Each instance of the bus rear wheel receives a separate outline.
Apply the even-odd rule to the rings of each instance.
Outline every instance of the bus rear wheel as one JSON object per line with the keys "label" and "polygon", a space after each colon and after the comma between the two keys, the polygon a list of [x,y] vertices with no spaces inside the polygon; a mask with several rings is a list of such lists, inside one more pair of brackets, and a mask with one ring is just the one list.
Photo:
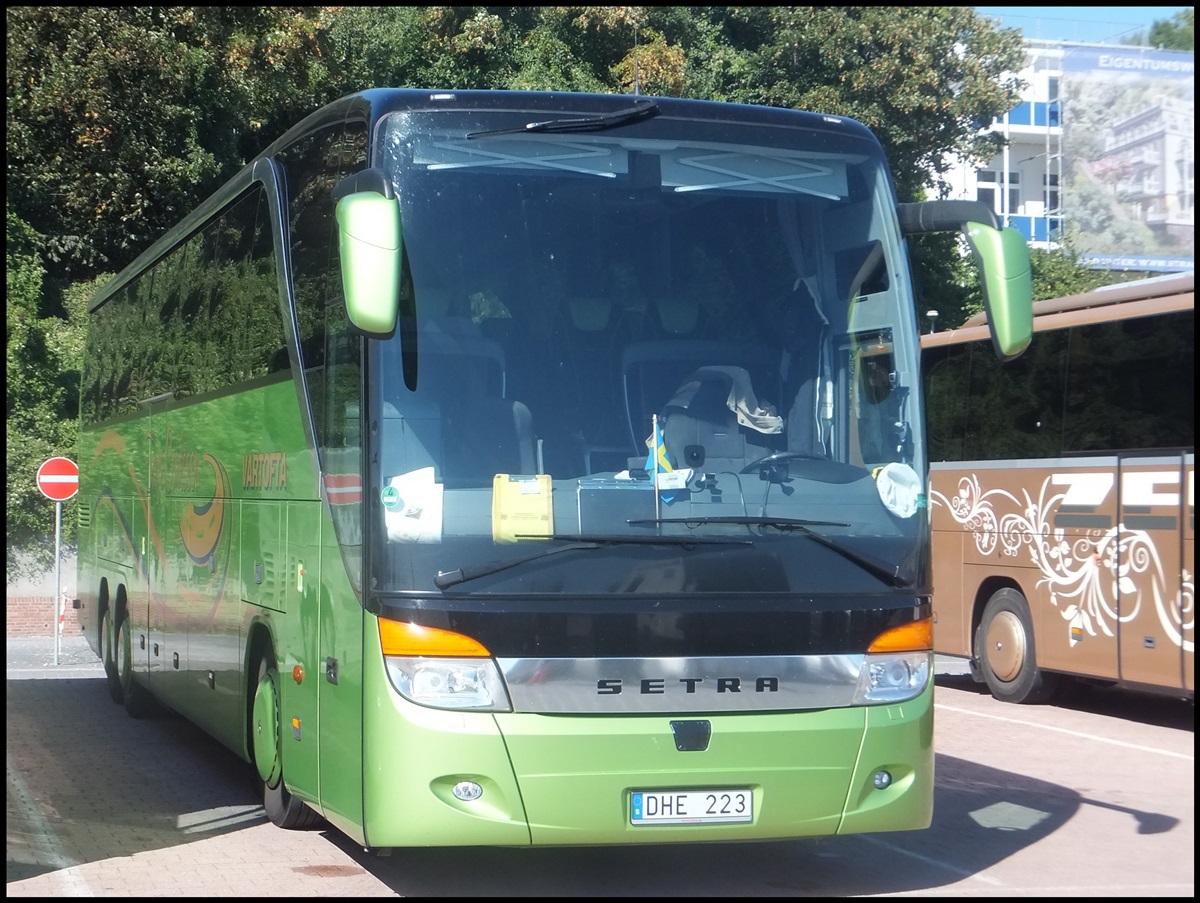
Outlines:
{"label": "bus rear wheel", "polygon": [[110,697],[114,703],[121,704],[125,701],[116,661],[116,653],[114,631],[114,619],[111,607],[107,608],[102,616],[100,626],[100,646],[107,687]]}
{"label": "bus rear wheel", "polygon": [[286,829],[307,829],[319,823],[321,819],[318,813],[288,791],[283,778],[281,717],[279,677],[272,655],[265,655],[259,660],[257,681],[252,702],[252,747],[262,791],[264,809],[270,821],[277,826]]}
{"label": "bus rear wheel", "polygon": [[127,712],[133,718],[144,718],[152,712],[153,698],[148,690],[135,680],[133,665],[132,630],[128,613],[122,612],[119,618],[116,634],[115,664],[118,675],[122,701]]}
{"label": "bus rear wheel", "polygon": [[986,604],[976,636],[976,652],[980,669],[992,695],[1003,702],[1034,704],[1047,701],[1057,688],[1058,676],[1041,671],[1037,666],[1032,620],[1026,598],[1014,588],[1003,588],[995,593]]}

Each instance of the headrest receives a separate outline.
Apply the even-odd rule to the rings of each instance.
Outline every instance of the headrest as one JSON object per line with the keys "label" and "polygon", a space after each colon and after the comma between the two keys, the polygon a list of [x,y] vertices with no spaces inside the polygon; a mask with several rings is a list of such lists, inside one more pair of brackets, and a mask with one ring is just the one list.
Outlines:
{"label": "headrest", "polygon": [[568,300],[572,321],[576,329],[585,332],[597,332],[603,330],[608,324],[611,312],[612,304],[611,299],[599,297],[572,297]]}
{"label": "headrest", "polygon": [[692,296],[677,297],[670,298],[659,298],[655,304],[661,326],[665,332],[676,335],[685,335],[690,333],[695,329],[699,313],[699,304]]}

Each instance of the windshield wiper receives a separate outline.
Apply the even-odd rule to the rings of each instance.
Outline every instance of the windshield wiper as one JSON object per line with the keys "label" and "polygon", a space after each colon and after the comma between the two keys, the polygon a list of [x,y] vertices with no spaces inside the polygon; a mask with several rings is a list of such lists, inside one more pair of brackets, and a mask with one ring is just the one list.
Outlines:
{"label": "windshield wiper", "polygon": [[624,544],[644,544],[675,545],[687,548],[700,545],[737,544],[752,544],[752,540],[741,540],[722,538],[675,536],[633,536],[574,534],[552,534],[548,536],[543,535],[517,536],[518,539],[529,539],[570,541],[565,545],[540,550],[534,554],[517,559],[487,562],[476,566],[459,568],[449,571],[439,571],[434,578],[434,585],[443,590],[468,581],[493,574],[562,552],[595,549],[605,546]]}
{"label": "windshield wiper", "polygon": [[731,516],[698,516],[694,517],[681,517],[654,519],[634,519],[626,522],[632,525],[653,525],[677,523],[693,526],[704,524],[730,524],[770,526],[782,529],[816,526],[830,526],[849,527],[849,523],[818,520],[774,517]]}
{"label": "windshield wiper", "polygon": [[696,526],[704,524],[736,524],[773,527],[783,531],[794,530],[802,533],[822,545],[841,555],[875,577],[893,587],[902,588],[912,586],[914,581],[900,573],[900,566],[885,565],[877,560],[851,549],[811,528],[813,526],[850,526],[845,523],[787,518],[777,518],[742,516],[721,516],[717,517],[688,517],[630,520],[629,524],[641,524],[654,525],[675,523]]}
{"label": "windshield wiper", "polygon": [[637,102],[633,108],[612,113],[580,118],[566,118],[527,123],[520,127],[471,132],[466,135],[467,139],[507,134],[541,132],[599,131],[632,122],[654,117],[661,111],[655,101],[643,100]]}

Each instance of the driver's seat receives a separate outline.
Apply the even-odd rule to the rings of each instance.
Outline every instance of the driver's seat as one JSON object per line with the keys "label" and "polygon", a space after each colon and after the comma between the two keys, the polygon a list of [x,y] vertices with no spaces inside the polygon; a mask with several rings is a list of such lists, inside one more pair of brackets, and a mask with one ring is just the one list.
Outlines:
{"label": "driver's seat", "polygon": [[741,367],[699,367],[685,379],[662,411],[664,444],[674,468],[691,468],[701,473],[740,472],[749,461],[756,460],[779,446],[771,441],[772,433],[744,426],[739,421],[733,400],[737,394],[736,381],[748,386],[750,378]]}

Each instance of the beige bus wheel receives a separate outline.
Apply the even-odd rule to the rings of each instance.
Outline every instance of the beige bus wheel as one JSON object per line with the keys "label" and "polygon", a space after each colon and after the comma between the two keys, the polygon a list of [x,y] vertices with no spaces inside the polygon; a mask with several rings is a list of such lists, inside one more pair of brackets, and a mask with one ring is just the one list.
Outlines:
{"label": "beige bus wheel", "polygon": [[1015,703],[1040,703],[1050,698],[1057,686],[1059,676],[1042,672],[1036,665],[1035,643],[1031,617],[1026,599],[1015,589],[1005,588],[996,592],[988,601],[976,636],[976,653],[981,671],[992,695],[998,700]]}

